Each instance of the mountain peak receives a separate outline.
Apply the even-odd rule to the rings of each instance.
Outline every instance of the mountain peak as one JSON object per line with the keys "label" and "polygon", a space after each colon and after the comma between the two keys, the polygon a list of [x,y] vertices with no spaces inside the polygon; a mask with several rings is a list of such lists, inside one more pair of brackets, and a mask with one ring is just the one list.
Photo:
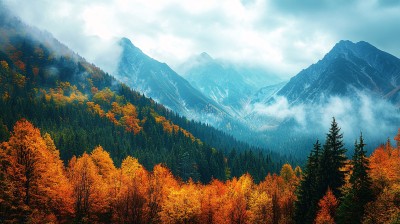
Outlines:
{"label": "mountain peak", "polygon": [[329,57],[333,57],[344,56],[346,59],[350,53],[360,58],[364,58],[366,54],[367,55],[374,52],[379,51],[378,49],[369,43],[365,41],[360,41],[356,43],[353,42],[349,40],[342,40],[337,43],[327,55],[328,59]]}
{"label": "mountain peak", "polygon": [[214,60],[208,53],[204,52],[202,52],[202,53],[194,57],[195,61],[196,61],[201,64],[205,63],[209,63],[214,61]]}
{"label": "mountain peak", "polygon": [[123,37],[122,37],[119,42],[119,43],[124,44],[128,44],[133,45],[133,44],[129,38]]}
{"label": "mountain peak", "polygon": [[394,56],[382,51],[365,41],[361,41],[356,43],[347,40],[338,42],[324,58],[301,72],[297,75],[278,93],[286,97],[292,102],[298,100],[302,102],[308,101],[313,102],[319,101],[321,95],[325,96],[342,95],[350,96],[354,93],[350,92],[355,89],[371,92],[383,96],[397,90],[399,83],[400,60]]}
{"label": "mountain peak", "polygon": [[213,60],[213,59],[208,53],[204,52],[202,52],[199,56],[199,58],[205,58],[203,59]]}
{"label": "mountain peak", "polygon": [[123,51],[123,54],[127,54],[128,53],[130,55],[135,54],[139,55],[143,55],[148,56],[144,54],[142,50],[135,46],[131,41],[131,40],[125,37],[122,37],[118,42],[119,46],[121,46]]}
{"label": "mountain peak", "polygon": [[138,51],[142,52],[139,48],[135,46],[129,38],[123,37],[118,41],[118,42],[121,47],[126,48],[130,48],[140,50]]}

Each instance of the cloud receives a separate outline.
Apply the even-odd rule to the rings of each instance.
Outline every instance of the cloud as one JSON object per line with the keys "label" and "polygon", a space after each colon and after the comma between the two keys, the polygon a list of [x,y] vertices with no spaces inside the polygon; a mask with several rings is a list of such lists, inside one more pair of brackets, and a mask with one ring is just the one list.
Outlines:
{"label": "cloud", "polygon": [[[352,150],[352,145],[361,132],[369,143],[378,144],[384,142],[386,138],[394,136],[397,132],[400,121],[400,115],[397,107],[383,99],[375,97],[363,92],[357,92],[355,97],[343,97],[333,96],[323,100],[323,103],[313,104],[291,104],[283,97],[278,97],[275,102],[268,105],[262,104],[254,104],[253,113],[255,113],[248,122],[255,122],[258,124],[252,124],[253,127],[260,127],[259,131],[270,133],[277,129],[280,124],[289,124],[289,130],[297,136],[307,136],[324,140],[324,135],[329,129],[333,117],[335,117],[344,135],[347,146]],[[283,141],[281,138],[276,141]],[[373,145],[370,147],[375,147],[378,145]]]}
{"label": "cloud", "polygon": [[305,125],[305,109],[304,105],[295,105],[291,106],[285,97],[280,97],[276,98],[274,103],[267,105],[260,103],[256,103],[254,106],[253,112],[257,114],[265,116],[274,118],[274,121],[281,122],[288,119],[293,119],[300,125]]}
{"label": "cloud", "polygon": [[57,1],[45,0],[26,1],[22,0],[3,0],[11,9],[26,22],[47,30],[78,53],[110,72],[114,69],[119,50],[113,43],[114,38],[127,37],[137,46],[152,57],[175,67],[191,56],[203,52],[207,52],[214,57],[241,64],[262,66],[283,77],[288,78],[318,60],[341,39],[347,39],[355,41],[365,40],[390,53],[400,56],[399,42],[400,28],[397,23],[400,19],[400,7],[398,1],[392,0],[327,0],[315,1],[281,0],[277,1],[267,0],[205,0],[201,1],[159,0],[144,1],[138,0],[61,0]]}

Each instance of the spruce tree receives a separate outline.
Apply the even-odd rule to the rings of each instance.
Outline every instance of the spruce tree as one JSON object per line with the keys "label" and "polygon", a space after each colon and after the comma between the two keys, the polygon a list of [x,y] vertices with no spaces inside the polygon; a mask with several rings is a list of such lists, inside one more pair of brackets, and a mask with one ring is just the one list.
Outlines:
{"label": "spruce tree", "polygon": [[317,173],[319,166],[319,160],[321,148],[321,145],[318,140],[317,140],[312,151],[311,152],[304,170],[302,179],[299,187],[297,191],[297,195],[298,199],[295,204],[295,217],[296,223],[312,223],[313,222],[318,206],[317,208],[319,198],[315,196],[318,185],[318,180]]}
{"label": "spruce tree", "polygon": [[329,132],[326,137],[326,141],[323,147],[323,151],[321,157],[319,173],[320,180],[319,181],[319,185],[318,196],[321,197],[323,196],[329,187],[332,191],[337,199],[342,196],[340,189],[345,183],[345,175],[346,171],[342,169],[346,164],[347,157],[345,156],[346,150],[344,147],[343,138],[343,134],[339,132],[342,130],[339,128],[335,118],[333,118]]}
{"label": "spruce tree", "polygon": [[361,133],[359,140],[359,143],[355,142],[355,148],[353,157],[351,163],[353,167],[353,171],[350,177],[350,181],[351,187],[343,198],[342,203],[338,209],[337,218],[337,223],[355,223],[353,224],[361,223],[364,212],[364,208],[367,203],[373,199],[373,194],[371,189],[372,181],[368,174],[369,166],[369,162],[364,149],[365,144]]}

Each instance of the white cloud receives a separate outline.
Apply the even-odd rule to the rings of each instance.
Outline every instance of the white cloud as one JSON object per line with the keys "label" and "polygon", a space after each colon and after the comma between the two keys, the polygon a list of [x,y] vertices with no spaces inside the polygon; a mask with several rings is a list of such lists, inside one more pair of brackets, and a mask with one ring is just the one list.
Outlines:
{"label": "white cloud", "polygon": [[375,97],[363,92],[356,92],[356,98],[333,96],[318,104],[302,104],[292,105],[283,97],[278,97],[274,103],[268,105],[262,104],[255,104],[252,111],[254,113],[249,122],[258,122],[252,127],[260,127],[260,131],[277,128],[278,124],[290,120],[295,121],[293,128],[300,135],[304,134],[309,136],[322,137],[330,128],[332,117],[335,117],[343,133],[348,144],[352,144],[361,131],[370,142],[383,141],[388,137],[395,135],[400,121],[400,117],[397,107],[383,99]]}
{"label": "white cloud", "polygon": [[287,78],[321,58],[339,39],[349,39],[355,41],[364,40],[370,42],[380,48],[396,55],[400,55],[399,42],[400,27],[397,23],[400,19],[400,6],[394,1],[329,0],[316,2],[309,0],[300,2],[289,0],[274,1],[258,0],[205,0],[201,1],[193,0],[182,1],[178,0],[152,0],[148,1],[136,0],[60,0],[56,1],[46,0],[25,1],[21,0],[4,0],[17,15],[27,22],[53,33],[56,37],[83,56],[111,72],[115,66],[110,60],[115,60],[118,50],[111,50],[113,38],[127,37],[147,54],[174,67],[190,56],[205,51],[214,57],[251,65],[261,65]]}

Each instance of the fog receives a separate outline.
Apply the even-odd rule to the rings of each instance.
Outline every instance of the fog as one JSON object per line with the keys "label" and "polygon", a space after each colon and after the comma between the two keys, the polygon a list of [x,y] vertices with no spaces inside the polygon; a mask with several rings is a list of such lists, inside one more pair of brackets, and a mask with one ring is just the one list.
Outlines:
{"label": "fog", "polygon": [[253,107],[253,113],[252,120],[248,120],[256,131],[268,134],[276,131],[283,130],[290,131],[290,133],[283,133],[288,136],[282,136],[278,140],[284,142],[290,136],[299,136],[300,138],[305,136],[309,139],[318,139],[325,141],[325,135],[329,130],[333,118],[334,116],[343,134],[346,145],[348,149],[352,150],[354,141],[359,137],[361,132],[370,148],[385,142],[388,138],[393,139],[400,125],[400,117],[399,108],[386,100],[368,93],[362,92],[356,92],[352,97],[346,97],[334,96],[325,98],[320,102],[316,103],[290,104],[285,97],[277,97],[273,103],[267,104],[255,104]]}

